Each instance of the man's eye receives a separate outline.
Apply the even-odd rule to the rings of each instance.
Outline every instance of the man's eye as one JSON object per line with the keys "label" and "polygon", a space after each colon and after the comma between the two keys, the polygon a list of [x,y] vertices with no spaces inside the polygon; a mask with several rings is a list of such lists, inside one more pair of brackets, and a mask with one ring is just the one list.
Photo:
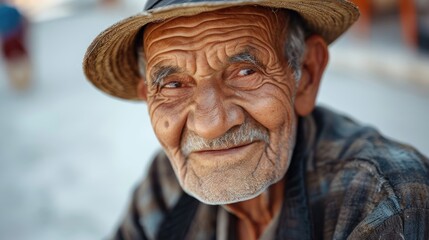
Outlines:
{"label": "man's eye", "polygon": [[243,69],[239,71],[238,75],[241,76],[247,76],[252,74],[256,72],[252,69]]}
{"label": "man's eye", "polygon": [[167,83],[162,86],[162,88],[178,88],[182,87],[182,83],[177,81],[174,81]]}

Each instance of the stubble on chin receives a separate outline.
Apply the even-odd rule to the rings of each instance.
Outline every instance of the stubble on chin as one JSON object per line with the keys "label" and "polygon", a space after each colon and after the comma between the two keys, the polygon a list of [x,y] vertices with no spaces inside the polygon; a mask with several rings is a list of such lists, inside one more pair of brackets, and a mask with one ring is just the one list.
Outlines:
{"label": "stubble on chin", "polygon": [[[186,161],[186,169],[187,173],[184,177],[182,186],[186,192],[203,202],[210,204],[223,204],[241,201],[255,197],[269,185],[272,183],[272,179],[268,179],[270,174],[260,170],[260,163],[265,161],[265,148],[270,143],[268,130],[255,122],[246,121],[243,124],[232,129],[219,138],[210,140],[202,138],[191,132],[185,132],[182,141],[182,148]],[[233,155],[234,160],[226,159],[219,163],[219,159],[212,161],[209,159],[204,159],[194,158],[192,153],[197,151],[225,149],[250,143],[257,144],[242,158]],[[218,161],[218,166],[214,163]]]}
{"label": "stubble on chin", "polygon": [[[183,189],[189,194],[204,203],[216,205],[233,203],[247,200],[256,197],[270,186],[283,178],[289,166],[295,144],[295,136],[296,128],[295,124],[288,125],[288,129],[282,130],[290,136],[282,141],[280,136],[274,137],[275,139],[271,139],[268,134],[268,130],[259,125],[255,124],[251,122],[230,131],[218,139],[211,140],[203,139],[192,133],[185,133],[182,138],[181,153],[181,159],[183,159],[176,174]],[[255,140],[261,142],[263,147],[257,149],[246,159],[242,159],[230,165],[226,164],[221,164],[212,168],[205,167],[193,158],[191,152],[201,149],[222,148],[226,146],[248,142]],[[278,143],[274,149],[270,144],[270,140],[276,141]],[[188,155],[183,154],[183,152],[188,153]]]}

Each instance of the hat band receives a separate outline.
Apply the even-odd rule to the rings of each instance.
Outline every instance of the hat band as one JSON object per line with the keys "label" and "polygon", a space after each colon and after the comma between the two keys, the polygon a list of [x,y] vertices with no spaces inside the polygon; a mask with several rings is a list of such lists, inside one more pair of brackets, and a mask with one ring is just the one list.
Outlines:
{"label": "hat band", "polygon": [[192,3],[205,2],[239,2],[243,0],[149,0],[145,6],[144,9],[145,11],[156,8],[163,7],[176,4]]}

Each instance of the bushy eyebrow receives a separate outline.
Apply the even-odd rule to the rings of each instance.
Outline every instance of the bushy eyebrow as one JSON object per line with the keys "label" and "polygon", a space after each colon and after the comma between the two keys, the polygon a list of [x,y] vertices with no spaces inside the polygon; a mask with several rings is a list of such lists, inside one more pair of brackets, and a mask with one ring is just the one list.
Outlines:
{"label": "bushy eyebrow", "polygon": [[173,66],[161,66],[159,67],[155,67],[155,69],[151,75],[152,83],[153,86],[159,86],[164,79],[168,76],[175,73],[179,72],[178,68]]}
{"label": "bushy eyebrow", "polygon": [[232,56],[228,58],[228,62],[231,63],[238,63],[242,62],[249,63],[255,65],[259,67],[262,67],[262,65],[258,58],[248,50],[246,50],[244,51],[239,53]]}

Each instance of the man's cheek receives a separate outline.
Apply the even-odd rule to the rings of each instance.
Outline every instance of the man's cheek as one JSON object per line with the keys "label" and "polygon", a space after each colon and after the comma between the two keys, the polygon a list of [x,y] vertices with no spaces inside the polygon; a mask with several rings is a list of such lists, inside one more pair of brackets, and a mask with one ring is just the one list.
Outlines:
{"label": "man's cheek", "polygon": [[274,84],[264,84],[264,87],[259,91],[246,94],[246,99],[243,106],[246,111],[257,121],[262,124],[265,128],[272,129],[277,128],[281,125],[286,124],[291,121],[294,115],[293,110],[293,97],[288,94],[284,94],[288,92]]}
{"label": "man's cheek", "polygon": [[162,146],[168,150],[173,149],[180,148],[180,143],[181,133],[185,123],[186,123],[186,117],[183,110],[181,111],[174,108],[159,106],[151,112],[151,118],[152,124],[155,134],[158,138]]}

